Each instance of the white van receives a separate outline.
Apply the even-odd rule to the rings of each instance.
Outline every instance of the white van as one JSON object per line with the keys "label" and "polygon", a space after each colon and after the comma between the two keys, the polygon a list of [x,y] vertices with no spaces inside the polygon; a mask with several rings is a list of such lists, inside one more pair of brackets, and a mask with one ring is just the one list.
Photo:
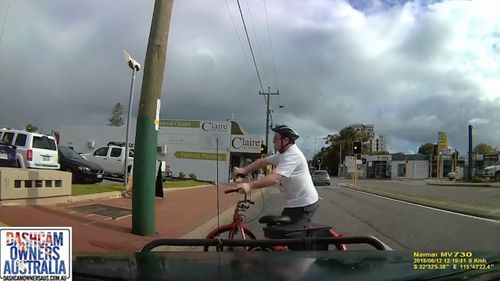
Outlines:
{"label": "white van", "polygon": [[58,159],[58,149],[54,137],[38,133],[29,132],[21,130],[3,129],[0,132],[0,141],[17,147],[16,158],[19,167],[24,168],[53,169],[59,169],[60,167]]}

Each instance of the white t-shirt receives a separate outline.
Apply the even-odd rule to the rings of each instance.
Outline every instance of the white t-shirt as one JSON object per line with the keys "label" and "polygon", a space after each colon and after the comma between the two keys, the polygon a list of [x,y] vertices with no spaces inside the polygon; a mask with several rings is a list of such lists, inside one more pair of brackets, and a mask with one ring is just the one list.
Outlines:
{"label": "white t-shirt", "polygon": [[294,144],[286,150],[283,154],[279,153],[266,158],[266,162],[275,166],[274,172],[282,176],[280,188],[283,193],[286,200],[286,207],[303,207],[314,203],[318,201],[318,194],[312,180],[306,158],[297,146]]}

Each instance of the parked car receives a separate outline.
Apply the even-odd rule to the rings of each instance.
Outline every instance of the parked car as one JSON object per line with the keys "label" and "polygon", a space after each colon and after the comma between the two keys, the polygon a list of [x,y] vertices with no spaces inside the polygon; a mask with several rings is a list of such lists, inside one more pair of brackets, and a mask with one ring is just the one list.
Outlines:
{"label": "parked car", "polygon": [[312,173],[312,178],[314,185],[330,185],[330,178],[328,172],[325,170],[317,170],[313,172]]}
{"label": "parked car", "polygon": [[16,152],[17,148],[14,146],[9,144],[5,144],[1,142],[0,143],[0,167],[18,167],[18,165],[16,159]]}
{"label": "parked car", "polygon": [[497,181],[500,181],[500,161],[496,163],[494,164],[496,165],[489,166],[484,169],[484,176]]}
{"label": "parked car", "polygon": [[457,173],[453,171],[451,173],[450,171],[447,175],[447,178],[450,180],[452,180],[456,178],[457,177]]}
{"label": "parked car", "polygon": [[[124,176],[125,154],[125,147],[119,146],[105,146],[97,148],[94,152],[81,155],[88,161],[98,164],[104,169],[104,174],[114,176]],[[133,164],[133,150],[129,149],[129,156],[127,160],[128,171],[130,172]]]}
{"label": "parked car", "polygon": [[59,146],[59,158],[61,170],[73,173],[72,174],[72,183],[97,183],[103,181],[103,168],[99,165],[95,163],[89,161],[84,158],[79,154],[72,149],[64,146]]}
{"label": "parked car", "polygon": [[59,169],[60,167],[58,159],[58,149],[54,137],[38,133],[30,132],[20,130],[4,129],[0,131],[1,136],[0,140],[4,143],[16,146],[16,161],[19,167],[24,168],[53,169]]}

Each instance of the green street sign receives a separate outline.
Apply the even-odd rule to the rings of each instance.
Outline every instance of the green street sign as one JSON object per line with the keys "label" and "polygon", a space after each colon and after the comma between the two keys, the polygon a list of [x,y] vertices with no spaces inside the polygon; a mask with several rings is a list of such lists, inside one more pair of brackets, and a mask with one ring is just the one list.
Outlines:
{"label": "green street sign", "polygon": [[[217,154],[215,153],[196,152],[182,151],[176,151],[174,155],[175,155],[176,158],[183,159],[205,160],[216,161],[217,159]],[[221,161],[226,161],[228,155],[224,154],[218,154],[218,160]]]}

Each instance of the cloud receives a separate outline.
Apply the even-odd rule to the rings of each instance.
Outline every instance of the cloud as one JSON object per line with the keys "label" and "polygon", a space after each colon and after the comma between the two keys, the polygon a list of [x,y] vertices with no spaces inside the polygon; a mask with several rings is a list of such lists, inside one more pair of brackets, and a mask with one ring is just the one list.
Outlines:
{"label": "cloud", "polygon": [[474,125],[475,124],[489,124],[490,122],[490,120],[488,119],[475,118],[470,120],[469,119],[469,123]]}

